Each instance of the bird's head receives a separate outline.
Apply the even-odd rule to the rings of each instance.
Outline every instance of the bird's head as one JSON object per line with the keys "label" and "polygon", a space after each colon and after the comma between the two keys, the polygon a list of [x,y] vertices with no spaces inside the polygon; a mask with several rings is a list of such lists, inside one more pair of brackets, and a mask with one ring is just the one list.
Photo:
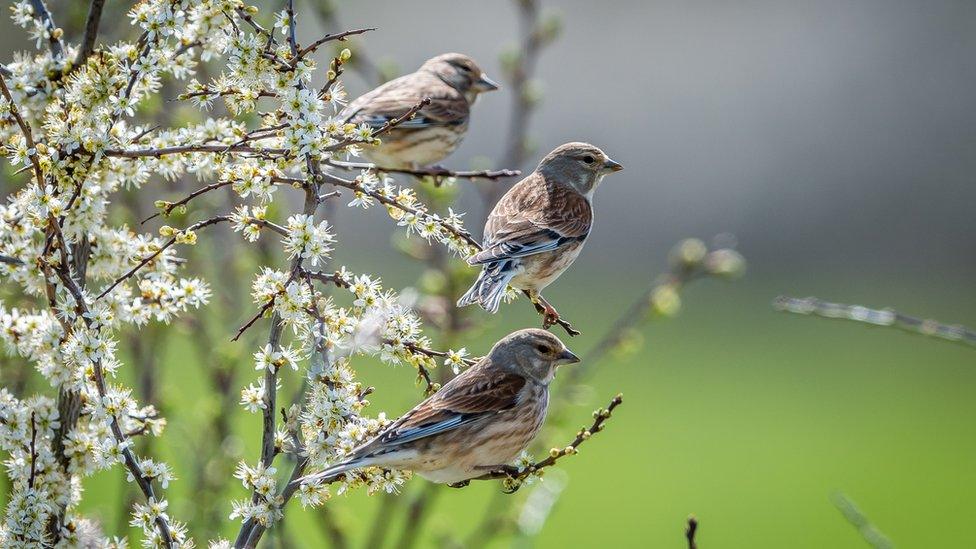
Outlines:
{"label": "bird's head", "polygon": [[446,53],[430,59],[424,63],[420,70],[425,70],[433,73],[446,83],[465,95],[469,103],[473,103],[480,93],[496,90],[499,88],[498,84],[491,80],[472,58],[466,55],[455,53]]}
{"label": "bird's head", "polygon": [[558,147],[543,158],[538,167],[537,171],[548,178],[567,183],[582,194],[590,196],[606,174],[624,169],[622,165],[612,160],[609,156],[596,146],[581,142],[571,142]]}
{"label": "bird's head", "polygon": [[541,383],[548,384],[552,379],[558,365],[576,363],[580,361],[579,357],[573,353],[554,335],[542,329],[523,329],[510,334],[498,342],[492,349],[489,355],[493,364],[497,364],[516,373]]}

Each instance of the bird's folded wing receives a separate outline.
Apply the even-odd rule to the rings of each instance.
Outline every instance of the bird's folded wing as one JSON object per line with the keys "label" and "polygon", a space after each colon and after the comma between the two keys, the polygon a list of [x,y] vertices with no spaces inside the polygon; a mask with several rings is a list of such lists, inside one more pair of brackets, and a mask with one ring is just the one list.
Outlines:
{"label": "bird's folded wing", "polygon": [[358,98],[347,106],[340,117],[356,125],[364,123],[375,128],[381,127],[388,122],[403,115],[425,98],[430,98],[430,103],[422,107],[413,118],[399,124],[397,128],[422,128],[436,126],[446,126],[463,124],[469,113],[469,106],[463,96],[439,81],[432,83],[413,74],[392,81]]}
{"label": "bird's folded wing", "polygon": [[526,382],[525,378],[517,375],[479,369],[457,378],[392,424],[369,446],[385,449],[448,431],[486,416],[510,409],[516,404],[519,393]]}
{"label": "bird's folded wing", "polygon": [[568,243],[586,239],[592,223],[592,209],[585,197],[563,184],[547,184],[539,174],[533,174],[513,187],[496,205],[486,223],[483,251],[469,258],[468,262],[473,265],[506,259],[517,258],[554,250]]}

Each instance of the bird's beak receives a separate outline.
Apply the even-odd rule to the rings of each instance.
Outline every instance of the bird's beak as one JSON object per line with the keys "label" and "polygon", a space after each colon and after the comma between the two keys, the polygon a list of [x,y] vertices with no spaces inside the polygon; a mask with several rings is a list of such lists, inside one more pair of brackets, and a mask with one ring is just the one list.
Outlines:
{"label": "bird's beak", "polygon": [[479,79],[475,82],[473,87],[480,92],[485,92],[497,90],[499,89],[499,85],[488,77],[485,73],[482,73]]}
{"label": "bird's beak", "polygon": [[560,354],[557,360],[557,364],[574,364],[580,362],[581,359],[575,354],[568,349],[564,349]]}
{"label": "bird's beak", "polygon": [[624,169],[622,165],[615,161],[609,158],[608,157],[604,163],[604,170],[608,172],[616,172]]}

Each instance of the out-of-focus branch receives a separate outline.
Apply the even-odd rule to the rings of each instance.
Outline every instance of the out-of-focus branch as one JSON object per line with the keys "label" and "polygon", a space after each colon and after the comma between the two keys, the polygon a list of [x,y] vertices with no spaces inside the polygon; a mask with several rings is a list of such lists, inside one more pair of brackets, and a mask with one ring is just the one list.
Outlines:
{"label": "out-of-focus branch", "polygon": [[813,315],[831,319],[847,320],[875,326],[893,327],[908,332],[962,344],[976,348],[976,331],[961,325],[948,325],[932,319],[924,319],[904,314],[892,309],[874,309],[859,305],[827,302],[814,297],[800,298],[780,296],[773,301],[773,307],[777,310],[796,314]]}
{"label": "out-of-focus branch", "polygon": [[0,255],[0,263],[3,263],[7,264],[21,266],[19,265],[24,265],[24,261],[16,258],[4,255]]}
{"label": "out-of-focus branch", "polygon": [[54,22],[51,14],[42,0],[29,0],[33,9],[35,17],[42,22],[48,35],[49,48],[54,58],[64,57],[64,46],[61,39],[63,32]]}
{"label": "out-of-focus branch", "polygon": [[850,524],[856,528],[865,541],[875,549],[893,549],[894,546],[890,539],[885,536],[856,505],[856,504],[843,493],[836,493],[831,496],[832,502]]}
{"label": "out-of-focus branch", "polygon": [[[512,96],[512,107],[510,112],[508,136],[506,142],[508,147],[501,164],[518,168],[523,168],[530,151],[528,135],[528,130],[532,115],[539,103],[538,93],[533,88],[532,83],[538,60],[543,50],[557,38],[560,32],[560,20],[555,16],[545,19],[541,15],[539,0],[514,0],[518,13],[518,25],[520,40],[518,47],[504,53],[502,57],[502,62],[508,82],[508,88]],[[485,207],[491,207],[501,196],[505,189],[500,187],[487,185],[479,187]]]}
{"label": "out-of-focus branch", "polygon": [[86,21],[84,35],[72,69],[82,66],[87,60],[89,56],[93,53],[105,0],[92,0],[89,9]]}
{"label": "out-of-focus branch", "polygon": [[670,269],[657,278],[628,308],[614,323],[604,336],[585,356],[581,364],[568,373],[567,382],[577,382],[591,368],[602,360],[625,340],[633,326],[638,323],[651,311],[662,316],[673,316],[681,307],[680,293],[689,282],[705,277],[730,278],[741,276],[745,268],[745,261],[739,253],[729,247],[709,251],[706,245],[699,239],[685,239],[676,244],[670,253]]}
{"label": "out-of-focus branch", "polygon": [[685,536],[688,549],[699,549],[696,540],[696,535],[698,527],[698,520],[693,515],[688,517],[685,532]]}

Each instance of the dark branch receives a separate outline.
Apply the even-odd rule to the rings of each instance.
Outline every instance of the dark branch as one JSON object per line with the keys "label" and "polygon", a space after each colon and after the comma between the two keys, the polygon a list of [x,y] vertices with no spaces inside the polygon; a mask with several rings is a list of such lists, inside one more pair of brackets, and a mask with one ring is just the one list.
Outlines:
{"label": "dark branch", "polygon": [[4,255],[0,255],[0,263],[8,264],[13,265],[25,265],[24,261],[16,258]]}
{"label": "dark branch", "polygon": [[380,172],[403,174],[421,178],[426,177],[432,177],[436,180],[447,178],[481,179],[494,180],[522,175],[519,170],[504,169],[496,170],[481,170],[457,171],[438,166],[414,169],[404,168],[390,168],[367,163],[343,162],[329,159],[328,164],[334,167],[350,170],[357,169],[368,169]]}
{"label": "dark branch", "polygon": [[[119,277],[99,294],[96,299],[101,299],[121,283],[135,274],[136,272],[156,258],[166,250],[177,242],[177,238],[173,237],[162,245],[158,250],[143,259],[134,267],[124,274]],[[198,229],[229,220],[231,216],[218,216],[199,222],[188,227],[181,232],[193,231]]]}
{"label": "dark branch", "polygon": [[173,209],[186,204],[196,197],[216,189],[232,184],[234,181],[225,181],[211,184],[203,187],[191,193],[184,198],[176,202],[165,202],[162,206],[160,211],[142,220],[139,224],[143,224],[161,215],[168,216]]}
{"label": "dark branch", "polygon": [[99,25],[105,0],[92,0],[89,9],[86,21],[84,34],[79,51],[75,60],[73,69],[82,66],[93,52],[98,32]]}
{"label": "dark branch", "polygon": [[330,41],[343,41],[349,36],[362,34],[371,31],[377,30],[376,26],[370,28],[366,28],[350,30],[338,33],[328,34],[299,51],[296,58],[292,62],[293,67],[301,59],[310,53],[314,51],[320,46]]}
{"label": "dark branch", "polygon": [[689,516],[687,520],[687,525],[685,530],[685,534],[688,549],[697,549],[698,547],[695,537],[697,532],[698,522],[694,516]]}
{"label": "dark branch", "polygon": [[54,22],[51,14],[42,0],[30,0],[34,12],[34,16],[42,22],[49,35],[48,41],[50,50],[54,58],[64,57],[64,47],[61,38],[61,31]]}

